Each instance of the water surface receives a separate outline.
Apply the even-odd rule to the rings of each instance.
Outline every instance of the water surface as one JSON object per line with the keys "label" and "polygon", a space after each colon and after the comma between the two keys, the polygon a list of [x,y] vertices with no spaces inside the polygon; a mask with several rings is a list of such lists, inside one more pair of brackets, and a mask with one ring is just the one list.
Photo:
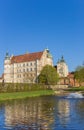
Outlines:
{"label": "water surface", "polygon": [[84,130],[84,99],[68,99],[63,97],[49,96],[45,96],[43,97],[39,97],[31,98],[20,100],[15,100],[7,101],[3,103],[0,103],[0,130]]}

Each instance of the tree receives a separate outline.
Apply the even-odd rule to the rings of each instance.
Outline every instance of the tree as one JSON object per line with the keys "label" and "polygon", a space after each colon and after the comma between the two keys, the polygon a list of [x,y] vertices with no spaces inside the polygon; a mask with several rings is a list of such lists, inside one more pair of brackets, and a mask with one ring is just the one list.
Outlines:
{"label": "tree", "polygon": [[47,85],[52,84],[57,84],[59,77],[55,68],[49,65],[48,65],[44,66],[44,67],[41,72],[39,76],[38,77],[38,82],[40,83],[49,84]]}
{"label": "tree", "polygon": [[76,69],[75,74],[75,79],[79,82],[80,86],[82,82],[83,84],[84,80],[84,66],[78,66]]}

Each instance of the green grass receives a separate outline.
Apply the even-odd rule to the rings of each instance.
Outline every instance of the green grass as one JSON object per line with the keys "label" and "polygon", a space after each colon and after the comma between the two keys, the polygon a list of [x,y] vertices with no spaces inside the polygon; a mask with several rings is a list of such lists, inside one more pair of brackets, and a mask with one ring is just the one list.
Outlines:
{"label": "green grass", "polygon": [[0,101],[2,101],[14,99],[19,99],[31,97],[41,96],[46,95],[53,95],[54,93],[54,91],[52,90],[41,90],[39,91],[34,91],[24,92],[20,92],[6,93],[0,93]]}
{"label": "green grass", "polygon": [[69,88],[68,91],[84,91],[84,86],[82,87],[77,87]]}

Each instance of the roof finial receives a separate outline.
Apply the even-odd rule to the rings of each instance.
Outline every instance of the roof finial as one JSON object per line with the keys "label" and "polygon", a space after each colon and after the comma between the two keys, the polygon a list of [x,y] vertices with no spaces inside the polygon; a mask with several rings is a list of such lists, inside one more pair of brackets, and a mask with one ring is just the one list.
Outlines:
{"label": "roof finial", "polygon": [[62,56],[60,61],[62,62],[65,62],[63,55]]}
{"label": "roof finial", "polygon": [[48,45],[47,48],[45,49],[48,53],[49,52]]}

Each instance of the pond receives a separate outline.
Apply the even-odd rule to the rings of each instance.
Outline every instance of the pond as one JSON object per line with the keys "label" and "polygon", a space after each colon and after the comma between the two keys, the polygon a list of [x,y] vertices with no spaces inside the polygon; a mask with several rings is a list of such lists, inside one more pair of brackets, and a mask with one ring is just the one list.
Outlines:
{"label": "pond", "polygon": [[84,130],[84,99],[82,98],[77,99],[60,97],[56,96],[45,96],[43,97],[39,97],[24,99],[19,100],[15,100],[7,101],[3,103],[0,103],[0,130]]}

